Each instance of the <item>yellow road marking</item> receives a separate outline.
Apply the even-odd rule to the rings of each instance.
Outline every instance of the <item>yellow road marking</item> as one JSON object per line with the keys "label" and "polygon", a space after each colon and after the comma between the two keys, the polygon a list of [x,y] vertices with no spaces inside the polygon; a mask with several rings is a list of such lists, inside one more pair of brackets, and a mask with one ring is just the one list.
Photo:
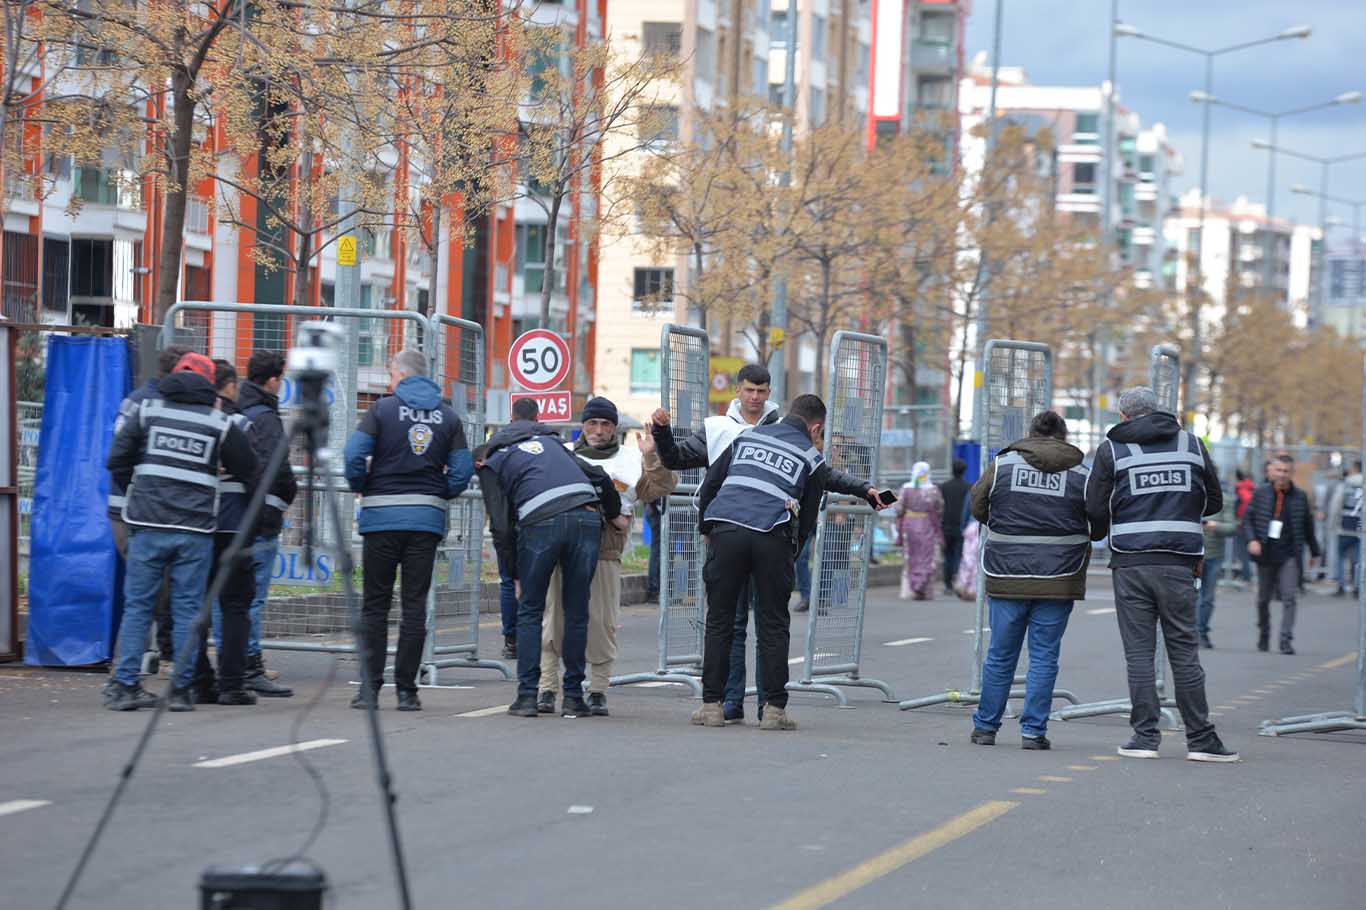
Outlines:
{"label": "yellow road marking", "polygon": [[1074,779],[1068,776],[1048,775],[1040,775],[1037,779],[1044,782],[1070,782]]}
{"label": "yellow road marking", "polygon": [[1335,659],[1319,665],[1316,669],[1334,669],[1354,663],[1357,659],[1357,652],[1352,652]]}
{"label": "yellow road marking", "polygon": [[1093,755],[1088,757],[1091,761],[1118,761],[1120,757],[1112,755]]}
{"label": "yellow road marking", "polygon": [[1046,794],[1047,790],[1043,788],[1027,787],[1017,787],[1019,788],[1014,788],[1009,792],[1022,795],[1039,795]]}
{"label": "yellow road marking", "polygon": [[950,820],[930,831],[915,837],[846,871],[799,892],[776,906],[773,910],[818,910],[835,901],[970,833],[1018,806],[1019,802],[991,800],[983,803],[971,810]]}
{"label": "yellow road marking", "polygon": [[1088,771],[1097,770],[1099,766],[1076,764],[1066,765],[1068,770],[1077,771]]}

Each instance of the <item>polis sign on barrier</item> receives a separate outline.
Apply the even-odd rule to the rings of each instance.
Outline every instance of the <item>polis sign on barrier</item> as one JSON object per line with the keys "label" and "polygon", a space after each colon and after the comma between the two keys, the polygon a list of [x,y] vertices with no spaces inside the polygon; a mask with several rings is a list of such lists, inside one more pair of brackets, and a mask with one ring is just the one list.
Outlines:
{"label": "polis sign on barrier", "polygon": [[508,357],[509,368],[512,378],[525,389],[532,392],[551,392],[568,376],[570,366],[570,353],[568,345],[560,335],[545,329],[538,328],[523,333],[511,345]]}

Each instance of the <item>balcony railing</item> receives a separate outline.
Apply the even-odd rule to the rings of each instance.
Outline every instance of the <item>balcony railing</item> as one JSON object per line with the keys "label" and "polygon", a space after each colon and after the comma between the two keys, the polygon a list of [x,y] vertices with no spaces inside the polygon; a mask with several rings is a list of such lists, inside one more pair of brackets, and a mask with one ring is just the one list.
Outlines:
{"label": "balcony railing", "polygon": [[956,57],[954,45],[949,42],[943,42],[917,39],[912,42],[911,55],[911,64],[915,70],[926,71],[952,71],[956,66]]}
{"label": "balcony railing", "polygon": [[32,178],[29,174],[15,172],[7,172],[4,181],[4,195],[11,200],[32,200],[34,196]]}

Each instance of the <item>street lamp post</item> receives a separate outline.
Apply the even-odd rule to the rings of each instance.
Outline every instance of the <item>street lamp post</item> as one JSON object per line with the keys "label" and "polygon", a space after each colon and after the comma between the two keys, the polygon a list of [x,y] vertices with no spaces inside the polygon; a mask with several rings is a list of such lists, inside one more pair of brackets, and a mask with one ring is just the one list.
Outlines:
{"label": "street lamp post", "polygon": [[[1190,355],[1183,358],[1184,366],[1182,381],[1186,400],[1185,412],[1193,413],[1197,392],[1195,380],[1201,358],[1202,344],[1202,329],[1198,294],[1203,292],[1203,255],[1205,247],[1203,234],[1207,205],[1208,150],[1210,126],[1210,104],[1203,108],[1201,150],[1199,236],[1200,247],[1196,260],[1197,276],[1199,283],[1196,295],[1190,300],[1192,341]],[[1113,26],[1115,36],[1133,38],[1203,56],[1205,60],[1204,93],[1213,97],[1213,62],[1216,57],[1262,45],[1288,40],[1308,38],[1312,30],[1308,25],[1293,26],[1269,37],[1218,48],[1202,48],[1146,34],[1133,25],[1117,21]]]}
{"label": "street lamp post", "polygon": [[1214,96],[1204,91],[1191,91],[1190,101],[1208,106],[1216,105],[1267,119],[1270,125],[1270,141],[1264,147],[1270,150],[1268,157],[1268,174],[1266,207],[1267,225],[1264,243],[1264,287],[1272,289],[1272,272],[1273,232],[1271,224],[1275,213],[1275,151],[1277,141],[1279,121],[1283,118],[1307,113],[1332,107],[1359,103],[1363,97],[1360,91],[1343,92],[1326,101],[1287,110],[1271,112],[1233,103]]}

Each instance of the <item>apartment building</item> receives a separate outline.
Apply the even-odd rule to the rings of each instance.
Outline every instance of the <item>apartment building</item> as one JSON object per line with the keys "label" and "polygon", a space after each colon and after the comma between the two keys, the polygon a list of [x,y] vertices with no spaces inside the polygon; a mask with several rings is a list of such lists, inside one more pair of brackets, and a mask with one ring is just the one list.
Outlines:
{"label": "apartment building", "polygon": [[945,146],[945,166],[952,166],[957,139],[958,86],[964,67],[964,39],[967,19],[971,11],[971,0],[871,0],[872,39],[870,78],[872,100],[867,121],[869,145],[881,137],[899,134],[914,126],[942,134]]}
{"label": "apartment building", "polygon": [[[320,254],[306,298],[318,306],[354,304],[366,309],[440,312],[476,321],[485,327],[489,420],[506,420],[510,379],[505,361],[512,339],[538,323],[542,282],[553,281],[550,327],[569,336],[576,366],[570,380],[579,404],[593,391],[597,271],[596,240],[584,226],[596,216],[596,184],[588,180],[568,198],[555,228],[559,241],[555,261],[547,267],[542,252],[548,218],[522,186],[516,199],[470,222],[456,218],[443,225],[435,270],[426,252],[400,229],[359,230],[360,300],[336,301],[337,246],[333,243]],[[36,149],[23,174],[6,174],[2,275],[4,313],[7,318],[58,324],[82,323],[122,327],[151,321],[159,263],[164,199],[156,181],[138,178],[138,161],[110,159],[98,168],[77,166]],[[211,177],[194,188],[187,209],[178,299],[233,303],[291,303],[295,298],[293,273],[259,263],[253,249],[266,231],[278,232],[258,206],[244,206],[239,224],[223,218],[214,198],[230,189]],[[535,25],[564,31],[566,49],[606,36],[606,0],[542,3],[525,11]],[[252,347],[280,345],[280,325],[242,315],[213,322],[214,329],[235,328],[235,350],[224,330],[211,335],[214,355],[243,360]],[[383,390],[386,352],[400,343],[377,323],[360,329],[361,394]],[[393,151],[386,176],[398,209],[418,172],[404,152]],[[255,155],[220,154],[219,172],[225,175],[256,166]],[[227,149],[226,138],[217,126],[205,129],[198,140]],[[459,212],[459,199],[451,198],[445,211]],[[34,192],[40,174],[45,193]]]}
{"label": "apartment building", "polygon": [[1345,338],[1366,339],[1366,254],[1360,245],[1354,247],[1349,244],[1335,249],[1329,248],[1324,255],[1324,275],[1326,279],[1320,290],[1316,280],[1311,290],[1316,301],[1319,294],[1323,294],[1322,305],[1316,310],[1320,314],[1318,324],[1335,330]]}
{"label": "apartment building", "polygon": [[[1179,208],[1168,216],[1163,230],[1171,253],[1167,258],[1164,275],[1165,286],[1175,291],[1187,287],[1194,260],[1198,259],[1203,288],[1210,301],[1203,311],[1205,325],[1212,327],[1222,321],[1234,298],[1241,293],[1271,289],[1301,325],[1308,325],[1314,317],[1311,295],[1311,265],[1319,229],[1278,218],[1267,219],[1265,206],[1239,196],[1231,205],[1211,197],[1206,206],[1202,238],[1199,189],[1192,189],[1180,197]],[[1266,252],[1271,250],[1270,286],[1267,282]]]}

